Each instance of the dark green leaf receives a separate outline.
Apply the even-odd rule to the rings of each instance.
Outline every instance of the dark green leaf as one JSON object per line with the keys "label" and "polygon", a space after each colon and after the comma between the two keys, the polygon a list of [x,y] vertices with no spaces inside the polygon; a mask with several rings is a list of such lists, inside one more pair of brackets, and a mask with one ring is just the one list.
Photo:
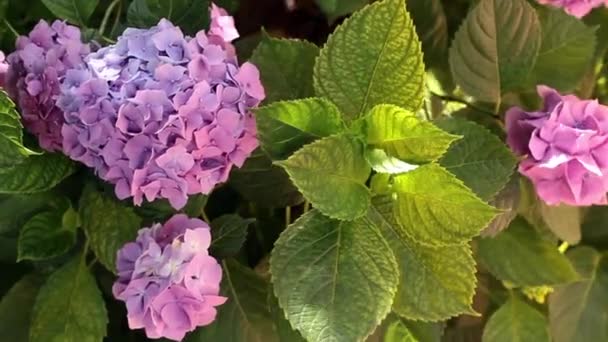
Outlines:
{"label": "dark green leaf", "polygon": [[32,156],[28,158],[23,162],[10,168],[0,169],[0,193],[21,194],[43,192],[53,188],[63,180],[72,174],[75,170],[75,164],[64,156],[59,154],[45,154],[37,156]]}
{"label": "dark green leaf", "polygon": [[26,148],[23,144],[23,127],[21,123],[19,114],[15,109],[15,105],[4,91],[0,91],[0,173],[6,168],[9,168],[24,161],[27,157],[36,153]]}
{"label": "dark green leaf", "polygon": [[284,311],[280,307],[277,299],[272,292],[269,294],[268,303],[272,317],[273,317],[274,321],[280,341],[289,342],[304,342],[306,341],[299,332],[296,331],[291,325],[285,316]]}
{"label": "dark green leaf", "polygon": [[441,0],[406,0],[407,10],[410,12],[418,35],[422,43],[422,49],[424,53],[425,64],[429,67],[443,64],[444,59],[447,63],[448,35],[448,28],[446,16]]}
{"label": "dark green leaf", "polygon": [[330,20],[349,14],[361,8],[370,2],[368,0],[316,0],[317,4]]}
{"label": "dark green leaf", "polygon": [[74,342],[97,342],[102,341],[106,333],[106,326],[108,322],[107,314],[101,293],[97,287],[95,280],[81,256],[77,257],[53,273],[42,287],[37,297],[32,316],[29,342],[47,342],[51,341]]}
{"label": "dark green leaf", "polygon": [[347,119],[354,119],[364,114],[377,104],[394,104],[416,113],[421,106],[424,96],[424,67],[420,44],[411,20],[405,9],[405,0],[383,0],[366,7],[348,19],[331,34],[316,63],[314,73],[314,86],[318,96],[326,97],[336,104]]}
{"label": "dark green leaf", "polygon": [[319,48],[313,44],[302,40],[288,39],[279,39],[271,37],[263,32],[262,39],[251,57],[251,61],[257,66],[260,71],[261,79],[266,91],[266,103],[270,103],[282,100],[292,100],[314,96],[314,91],[312,83],[312,76],[315,60],[319,53]]}
{"label": "dark green leaf", "polygon": [[537,310],[516,297],[512,296],[491,316],[484,329],[482,342],[511,342],[515,341],[524,342],[550,342],[548,331],[548,322],[546,317]]}
{"label": "dark green leaf", "polygon": [[98,4],[99,0],[41,0],[53,14],[59,18],[67,20],[74,24],[86,26],[89,18],[93,13]]}
{"label": "dark green leaf", "polygon": [[127,17],[129,23],[138,27],[147,28],[158,23],[160,19],[165,18],[171,21],[174,25],[178,26],[187,34],[192,35],[201,30],[206,30],[209,23],[209,0],[134,0],[129,7]]}
{"label": "dark green leaf", "polygon": [[84,192],[80,200],[80,216],[82,220],[82,225],[90,244],[91,248],[98,258],[100,263],[104,265],[109,271],[115,271],[115,265],[116,255],[118,251],[125,243],[135,239],[137,235],[137,231],[141,228],[141,219],[129,208],[97,191],[92,187],[87,187]]}
{"label": "dark green leaf", "polygon": [[485,128],[472,122],[459,119],[450,119],[437,122],[439,127],[450,133],[463,136],[460,140],[456,141],[439,161],[442,166],[461,180],[481,198],[487,201],[491,200],[508,182],[517,164],[516,158],[502,141]]}
{"label": "dark green leaf", "polygon": [[568,256],[583,279],[577,282],[562,286],[556,288],[554,293],[549,296],[549,307],[550,331],[554,342],[608,341],[608,260],[605,253],[600,253],[588,247],[580,247],[569,252]]}
{"label": "dark green leaf", "polygon": [[286,172],[281,168],[272,164],[272,162],[261,149],[257,149],[246,161],[242,168],[233,170],[230,177],[230,184],[248,201],[253,202],[262,207],[282,207],[293,206],[301,203],[305,200],[294,185],[293,185]]}
{"label": "dark green leaf", "polygon": [[219,216],[211,222],[212,242],[210,248],[211,254],[218,258],[223,258],[236,255],[235,254],[239,251],[246,239],[249,225],[256,220],[250,219],[244,219],[237,215],[233,214]]}
{"label": "dark green leaf", "polygon": [[398,281],[398,272],[397,265],[389,247],[373,224],[366,218],[348,222],[328,218],[315,209],[305,214],[285,230],[277,241],[270,260],[270,265],[275,294],[289,321],[309,341],[358,341],[366,338],[389,312]]}
{"label": "dark green leaf", "polygon": [[537,58],[541,42],[541,29],[539,20],[535,11],[526,0],[481,0],[477,6],[469,13],[456,35],[449,54],[451,70],[456,82],[465,92],[481,101],[494,102],[499,102],[502,94],[508,91],[520,88],[528,78]]}
{"label": "dark green leaf", "polygon": [[55,211],[46,211],[33,216],[23,227],[20,232],[18,246],[18,261],[29,260],[42,260],[51,258],[62,255],[71,249],[74,245],[76,241],[76,226],[65,226],[63,221],[64,215],[64,211],[53,210]]}
{"label": "dark green leaf", "polygon": [[507,229],[493,238],[483,238],[478,241],[478,253],[481,263],[500,280],[507,281],[517,286],[536,286],[561,284],[577,280],[578,276],[572,265],[565,256],[558,251],[557,246],[543,239],[522,217],[515,219]]}
{"label": "dark green leaf", "polygon": [[43,282],[44,278],[36,274],[30,274],[25,276],[11,288],[9,292],[3,297],[0,303],[0,335],[4,341],[19,342],[27,342],[30,328],[31,313],[39,290]]}

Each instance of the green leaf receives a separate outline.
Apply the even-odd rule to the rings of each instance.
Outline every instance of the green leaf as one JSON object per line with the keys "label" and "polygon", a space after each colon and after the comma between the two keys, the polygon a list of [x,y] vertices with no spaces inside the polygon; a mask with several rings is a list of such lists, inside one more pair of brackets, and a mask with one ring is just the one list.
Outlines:
{"label": "green leaf", "polygon": [[101,293],[97,287],[95,279],[81,257],[77,257],[53,273],[41,289],[37,297],[33,311],[29,338],[29,342],[47,342],[51,341],[74,342],[93,342],[102,341],[106,333],[106,326],[108,322],[107,314]]}
{"label": "green leaf", "polygon": [[448,42],[448,24],[446,15],[441,0],[406,0],[407,9],[411,14],[417,33],[421,40],[425,63],[427,67],[443,65],[444,61],[447,62]]}
{"label": "green leaf", "polygon": [[508,229],[502,232],[493,238],[483,238],[478,241],[478,253],[480,261],[486,268],[500,280],[507,281],[517,286],[536,286],[561,284],[577,280],[578,276],[572,265],[565,256],[558,251],[557,246],[545,240],[523,219],[519,217],[512,222]]}
{"label": "green leaf", "polygon": [[62,255],[71,249],[74,245],[76,241],[76,226],[63,226],[64,211],[46,211],[33,216],[23,227],[20,232],[18,244],[18,256],[17,261],[30,260],[42,260],[51,258]]}
{"label": "green leaf", "polygon": [[93,13],[99,2],[98,0],[42,0],[45,6],[58,18],[67,20],[74,24],[86,26],[88,20]]}
{"label": "green leaf", "polygon": [[315,209],[306,213],[284,231],[279,238],[271,255],[270,266],[275,293],[290,322],[309,341],[358,341],[366,338],[389,312],[398,282],[398,272],[397,265],[389,247],[373,224],[365,218],[349,222],[330,219]]}
{"label": "green leaf", "polygon": [[5,168],[9,168],[24,161],[27,157],[36,153],[23,146],[23,127],[20,120],[20,116],[15,109],[15,105],[4,91],[0,91],[0,172]]}
{"label": "green leaf", "polygon": [[354,119],[364,114],[378,104],[394,104],[416,113],[421,106],[424,98],[424,67],[420,44],[411,20],[405,9],[404,0],[383,0],[368,6],[344,21],[329,38],[316,62],[314,73],[314,86],[318,96],[325,97],[335,103],[347,119]]}
{"label": "green leaf", "polygon": [[292,100],[314,96],[312,77],[315,60],[319,53],[319,48],[313,44],[303,40],[289,39],[280,39],[274,38],[263,32],[261,41],[254,51],[250,61],[256,65],[259,69],[262,82],[264,85],[267,96],[264,103],[270,103],[282,100]]}
{"label": "green leaf", "polygon": [[418,341],[404,324],[400,320],[396,320],[391,322],[387,328],[384,337],[384,342],[418,342]]}
{"label": "green leaf", "polygon": [[330,20],[333,20],[337,18],[345,15],[350,14],[368,4],[370,0],[316,0],[317,4]]}
{"label": "green leaf", "polygon": [[98,258],[100,263],[106,267],[110,271],[115,272],[115,265],[116,255],[119,249],[127,242],[134,240],[137,236],[137,232],[141,227],[141,219],[134,213],[133,209],[129,208],[97,191],[91,187],[87,187],[84,192],[80,200],[80,216],[82,220],[82,225],[89,242],[92,250]]}
{"label": "green leaf", "polygon": [[210,248],[211,254],[218,258],[223,258],[236,255],[244,243],[246,239],[249,225],[256,220],[252,219],[246,219],[234,214],[219,216],[211,222],[212,242]]}
{"label": "green leaf", "polygon": [[21,194],[43,192],[53,188],[63,180],[72,174],[75,170],[75,164],[64,156],[59,154],[44,154],[37,156],[32,156],[28,158],[23,162],[10,168],[0,169],[0,193],[17,194]]}
{"label": "green leaf", "polygon": [[324,137],[339,133],[345,129],[338,109],[330,102],[321,98],[310,98],[301,100],[276,102],[268,106],[262,107],[256,110],[256,115],[258,134],[262,147],[273,160],[284,160],[304,145]]}
{"label": "green leaf", "polygon": [[272,317],[273,317],[277,332],[280,341],[291,342],[306,342],[302,335],[293,328],[285,316],[284,311],[280,307],[277,299],[272,292],[268,295],[268,303]]}
{"label": "green leaf", "polygon": [[205,341],[242,342],[273,342],[278,341],[267,303],[268,289],[268,284],[250,269],[232,260],[222,261],[223,275],[220,294],[228,298],[227,302],[218,308],[218,315],[215,321],[210,325],[198,330],[192,337],[188,338],[186,342]]}
{"label": "green leaf", "polygon": [[[539,55],[532,74],[533,84],[544,84],[563,91],[568,91],[575,88],[584,75],[591,63],[596,45],[595,28],[586,26],[581,20],[567,14],[563,10],[544,8],[539,11],[540,21],[542,29],[542,42]],[[561,70],[557,74],[555,70]]]}
{"label": "green leaf", "polygon": [[369,219],[377,225],[388,242],[398,262],[400,279],[398,290],[393,303],[393,311],[402,316],[410,319],[435,321],[442,320],[464,313],[475,314],[471,306],[476,284],[475,271],[475,265],[469,245],[465,244],[435,247],[427,246],[417,243],[410,238],[402,226],[397,222],[393,212],[393,201],[388,197],[374,197],[372,208],[369,213]]}
{"label": "green leaf", "polygon": [[452,142],[460,137],[445,132],[429,122],[423,121],[414,114],[408,111],[393,105],[378,105],[372,109],[366,118],[367,143],[373,147],[382,149],[391,157],[414,163],[423,163],[432,161],[437,159],[446,152]]}
{"label": "green leaf", "polygon": [[286,170],[293,182],[308,200],[318,209],[326,215],[337,219],[351,220],[364,215],[369,205],[370,193],[365,184],[371,171],[364,157],[363,144],[358,140],[349,136],[339,135],[325,138],[303,147],[286,160],[278,163],[282,167]]}
{"label": "green leaf", "polygon": [[450,49],[449,58],[452,73],[456,82],[465,92],[481,101],[494,102],[499,102],[503,93],[520,88],[534,67],[541,43],[541,30],[539,20],[535,11],[526,0],[482,0],[468,15],[458,31]]}
{"label": "green leaf", "polygon": [[546,317],[534,308],[512,295],[490,318],[484,329],[482,342],[510,342],[514,341],[527,342],[550,342],[548,331],[548,322]]}
{"label": "green leaf", "polygon": [[268,208],[294,206],[303,202],[304,200],[297,188],[293,185],[286,172],[281,168],[272,164],[272,162],[269,158],[262,150],[258,148],[251,155],[240,169],[234,168],[229,178],[230,183],[235,190],[248,201],[253,202],[259,206]]}
{"label": "green leaf", "polygon": [[461,180],[481,198],[489,202],[508,182],[517,164],[517,160],[504,143],[484,127],[469,121],[458,119],[450,119],[437,122],[439,127],[450,133],[464,136],[460,140],[455,142],[439,161],[442,166]]}
{"label": "green leaf", "polygon": [[608,247],[608,223],[608,206],[594,206],[589,208],[584,218],[582,225],[582,243],[588,245],[604,249]]}
{"label": "green leaf", "polygon": [[0,235],[15,232],[21,228],[31,217],[47,208],[56,196],[49,193],[39,193],[41,194],[23,195],[7,195],[0,198]]}
{"label": "green leaf", "polygon": [[39,290],[42,284],[44,279],[40,276],[36,274],[30,274],[23,277],[20,281],[16,283],[2,299],[0,303],[0,335],[4,341],[20,341],[27,342],[30,328],[31,313]]}
{"label": "green leaf", "polygon": [[580,209],[579,207],[569,206],[566,205],[552,206],[547,205],[543,200],[538,201],[541,215],[548,228],[559,238],[573,245],[579,243],[581,239],[581,221],[582,221]]}
{"label": "green leaf", "polygon": [[568,256],[583,279],[577,282],[558,287],[549,297],[549,315],[551,336],[555,342],[604,341],[608,341],[608,261],[605,253],[600,253],[589,247],[579,247],[569,252]]}
{"label": "green leaf", "polygon": [[407,173],[395,177],[394,188],[397,194],[397,202],[395,208],[396,216],[408,235],[416,242],[427,245],[461,245],[480,233],[482,229],[488,225],[498,212],[492,207],[482,201],[458,179],[441,167],[435,164],[427,164]]}
{"label": "green leaf", "polygon": [[401,161],[400,159],[389,156],[383,149],[367,148],[365,152],[365,156],[367,161],[374,171],[381,173],[390,174],[395,174],[404,173],[416,169],[418,165],[414,165]]}
{"label": "green leaf", "polygon": [[187,34],[194,34],[199,31],[207,28],[209,21],[209,15],[208,11],[209,5],[209,0],[135,0],[130,4],[127,14],[127,19],[130,24],[138,27],[147,28],[157,24],[160,19],[165,18],[171,21],[174,25],[178,26]]}
{"label": "green leaf", "polygon": [[[140,206],[134,206],[135,213],[144,219],[144,223],[159,222],[163,222],[167,220],[171,217],[176,214],[176,210],[171,205],[167,199],[157,199],[152,202],[145,202]],[[199,217],[207,203],[208,197],[202,194],[195,195],[189,195],[187,203],[181,210],[177,211],[191,217]]]}
{"label": "green leaf", "polygon": [[513,220],[517,215],[518,208],[520,201],[520,180],[518,174],[514,174],[511,179],[507,184],[494,198],[490,203],[493,206],[502,211],[484,230],[480,235],[484,237],[493,237],[508,227]]}

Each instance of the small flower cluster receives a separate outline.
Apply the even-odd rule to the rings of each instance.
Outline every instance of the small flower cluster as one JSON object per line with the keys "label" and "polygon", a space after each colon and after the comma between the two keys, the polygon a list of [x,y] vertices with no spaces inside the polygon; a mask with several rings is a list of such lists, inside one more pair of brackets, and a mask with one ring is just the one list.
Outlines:
{"label": "small flower cluster", "polygon": [[208,325],[214,320],[217,312],[215,307],[224,303],[227,299],[219,295],[219,288],[222,275],[222,269],[216,260],[207,254],[211,238],[209,226],[205,222],[180,214],[174,216],[163,225],[156,224],[149,228],[141,229],[135,242],[128,243],[118,252],[117,267],[119,278],[113,286],[113,293],[116,298],[126,303],[128,314],[128,324],[131,329],[144,329],[148,338],[158,338],[163,337],[179,341],[189,332],[200,326]]}
{"label": "small flower cluster", "polygon": [[569,14],[578,18],[582,18],[594,9],[603,5],[608,6],[608,0],[538,0],[539,4],[548,5],[553,7],[562,8]]}
{"label": "small flower cluster", "polygon": [[572,95],[563,96],[551,88],[539,86],[538,91],[544,102],[544,107],[541,111],[527,112],[519,108],[511,108],[506,114],[507,142],[516,153],[526,157],[519,165],[519,171],[533,182],[540,198],[550,205],[564,204],[582,206],[597,204],[608,204],[606,193],[608,189],[608,107],[599,104],[597,100],[582,100]]}
{"label": "small flower cluster", "polygon": [[255,123],[251,111],[265,96],[257,68],[248,62],[239,67],[231,39],[238,37],[231,18],[222,10],[213,6],[210,34],[201,31],[193,38],[185,37],[179,29],[166,20],[149,29],[127,29],[114,45],[103,48],[87,57],[85,69],[68,70],[62,86],[62,93],[56,104],[65,112],[65,124],[62,130],[64,152],[72,158],[94,168],[100,177],[114,184],[116,195],[122,199],[133,196],[135,204],[141,204],[144,197],[149,201],[166,197],[177,210],[185,205],[188,194],[209,193],[215,185],[226,181],[233,165],[240,167],[257,146]]}
{"label": "small flower cluster", "polygon": [[7,59],[10,66],[6,74],[6,89],[20,107],[25,127],[38,138],[40,146],[44,149],[50,151],[61,151],[62,145],[61,129],[63,122],[63,112],[55,106],[55,100],[60,92],[60,84],[69,69],[82,68],[84,57],[90,53],[90,47],[81,42],[80,31],[77,27],[71,26],[57,20],[50,26],[44,21],[40,21],[34,28],[28,36],[22,36],[17,39],[16,46],[16,51],[10,54]]}

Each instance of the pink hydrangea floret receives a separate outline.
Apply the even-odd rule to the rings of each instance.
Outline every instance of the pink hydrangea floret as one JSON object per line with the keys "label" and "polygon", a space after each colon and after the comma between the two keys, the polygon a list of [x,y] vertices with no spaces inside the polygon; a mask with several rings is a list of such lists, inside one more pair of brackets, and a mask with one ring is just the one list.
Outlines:
{"label": "pink hydrangea floret", "polygon": [[6,76],[6,89],[11,97],[16,101],[21,111],[24,124],[29,131],[38,138],[39,143],[42,148],[49,151],[61,151],[62,147],[61,129],[63,122],[63,112],[55,106],[56,97],[60,94],[60,84],[69,69],[83,68],[83,59],[90,51],[89,46],[81,42],[81,34],[78,28],[67,24],[61,21],[55,21],[50,25],[42,19],[28,35],[19,37],[16,43],[16,51],[10,54],[7,58],[9,65]]}
{"label": "pink hydrangea floret", "polygon": [[149,228],[140,229],[136,241],[125,244],[119,251],[117,257],[118,280],[113,284],[113,293],[116,298],[126,303],[128,323],[131,329],[144,329],[149,338],[167,338],[178,341],[182,340],[186,334],[201,326],[207,325],[214,321],[217,313],[216,307],[224,303],[228,299],[219,295],[222,270],[217,261],[208,254],[211,238],[209,226],[202,220],[189,218],[185,215],[179,214],[169,219],[164,225],[156,224]]}
{"label": "pink hydrangea floret", "polygon": [[582,18],[594,9],[603,5],[608,6],[608,0],[536,0],[541,4],[547,5],[558,8],[562,8],[569,14],[578,18]]}
{"label": "pink hydrangea floret", "polygon": [[140,205],[145,197],[149,202],[159,198],[167,198],[175,209],[185,206],[189,194],[208,193],[218,184],[226,181],[233,166],[241,167],[245,160],[258,145],[255,122],[251,109],[259,104],[265,97],[258,70],[252,63],[245,63],[239,67],[234,47],[229,41],[236,36],[232,20],[220,9],[214,6],[212,10],[213,18],[210,32],[199,31],[194,38],[184,36],[180,29],[164,19],[150,29],[127,29],[114,45],[102,49],[86,58],[86,69],[69,70],[62,85],[63,91],[57,103],[65,113],[65,124],[62,129],[64,152],[73,159],[92,167],[101,178],[114,184],[116,195],[122,199],[133,196],[135,205]]}
{"label": "pink hydrangea floret", "polygon": [[519,108],[511,108],[506,114],[507,142],[514,152],[525,157],[519,167],[519,171],[532,181],[540,198],[550,205],[567,204],[577,206],[587,206],[595,204],[607,204],[606,193],[608,189],[608,107],[599,104],[597,100],[582,100],[573,95],[561,95],[553,89],[539,85],[538,92],[544,100],[544,107],[539,111],[528,112]]}

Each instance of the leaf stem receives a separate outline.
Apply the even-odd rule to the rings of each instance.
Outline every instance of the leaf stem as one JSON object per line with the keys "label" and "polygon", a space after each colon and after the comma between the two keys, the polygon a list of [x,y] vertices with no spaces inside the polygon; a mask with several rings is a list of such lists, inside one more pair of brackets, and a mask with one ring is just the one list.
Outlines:
{"label": "leaf stem", "polygon": [[[500,116],[496,113],[483,108],[473,104],[463,99],[456,97],[448,95],[442,95],[431,92],[432,95],[444,101],[455,102],[463,104],[471,108],[480,112],[488,114],[497,119],[500,119]],[[499,109],[500,106],[500,102],[496,104]]]}
{"label": "leaf stem", "polygon": [[310,202],[307,200],[305,200],[304,205],[303,212],[305,213],[309,211],[310,209]]}
{"label": "leaf stem", "polygon": [[290,225],[291,223],[291,207],[289,206],[285,208],[285,225],[286,227]]}
{"label": "leaf stem", "polygon": [[[114,9],[121,1],[122,0],[114,0],[108,7],[106,10],[100,26],[98,31],[100,36],[103,36],[105,32],[106,27],[110,17]],[[119,9],[120,11],[120,6]]]}
{"label": "leaf stem", "polygon": [[15,29],[10,23],[7,19],[2,20],[7,27],[15,36],[17,39],[19,36],[19,34]]}

